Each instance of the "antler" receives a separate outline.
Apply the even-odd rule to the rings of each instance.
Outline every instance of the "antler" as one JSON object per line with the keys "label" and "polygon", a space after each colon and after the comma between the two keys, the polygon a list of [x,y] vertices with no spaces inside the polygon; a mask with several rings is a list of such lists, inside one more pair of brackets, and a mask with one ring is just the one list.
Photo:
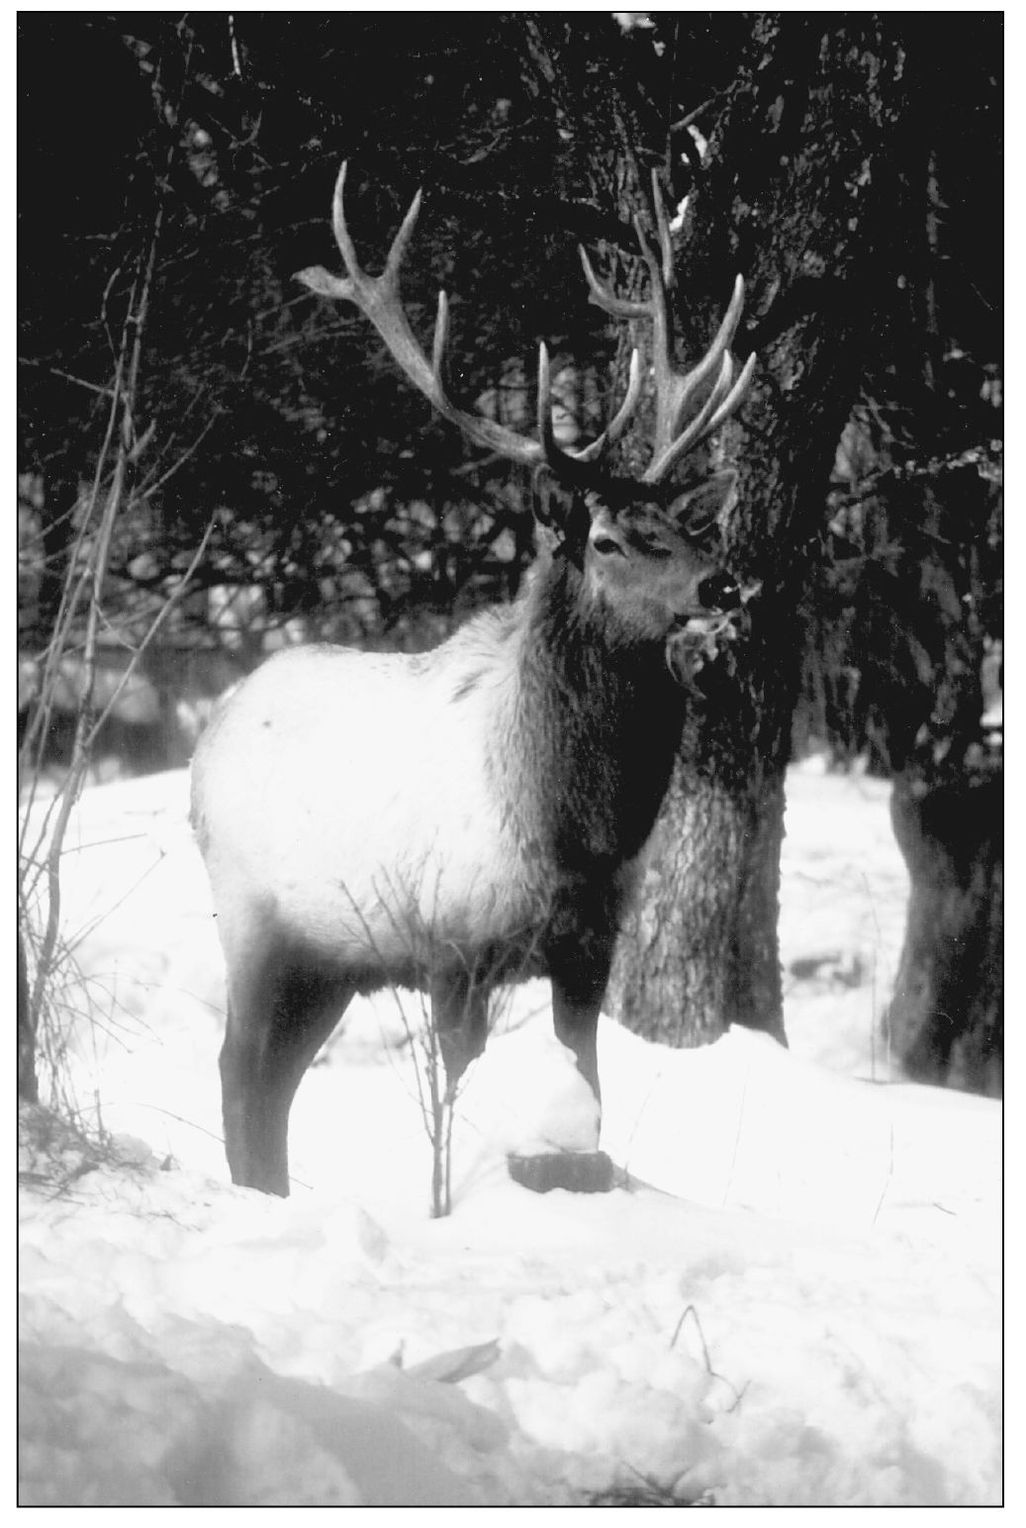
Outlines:
{"label": "antler", "polygon": [[[635,218],[636,232],[650,278],[650,295],[646,301],[619,299],[597,279],[583,245],[579,250],[593,302],[613,317],[629,319],[649,318],[653,331],[653,372],[656,404],[655,433],[652,458],[641,479],[646,484],[660,483],[685,453],[709,435],[738,408],[749,386],[757,358],[752,353],[737,378],[729,348],[738,325],[744,301],[743,277],[737,275],[730,304],[708,352],[689,373],[681,374],[674,369],[672,327],[667,297],[674,281],[671,235],[656,171],[652,171],[652,187],[661,255],[661,263],[650,248],[639,219]],[[686,409],[718,365],[719,373],[711,392],[693,419],[681,430]]]}
{"label": "antler", "polygon": [[318,265],[297,273],[297,279],[317,294],[352,302],[370,319],[401,369],[443,417],[455,425],[475,443],[519,463],[533,466],[545,461],[560,473],[576,476],[574,469],[595,461],[609,445],[622,434],[636,408],[643,383],[637,350],[632,356],[627,393],[613,420],[599,438],[579,451],[566,451],[555,443],[552,419],[551,386],[548,353],[544,343],[540,345],[538,383],[538,440],[532,440],[478,414],[465,412],[450,400],[442,380],[449,321],[447,296],[440,290],[430,363],[409,325],[400,295],[400,268],[420,210],[422,192],[417,193],[391,245],[382,274],[374,278],[361,269],[345,218],[343,195],[347,166],[343,161],[336,182],[333,201],[333,228],[347,275],[339,278]]}

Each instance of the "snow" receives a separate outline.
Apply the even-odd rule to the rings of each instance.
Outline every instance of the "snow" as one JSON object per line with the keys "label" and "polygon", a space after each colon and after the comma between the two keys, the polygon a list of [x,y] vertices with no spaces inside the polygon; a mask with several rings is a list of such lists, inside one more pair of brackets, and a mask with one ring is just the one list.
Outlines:
{"label": "snow", "polygon": [[25,1505],[557,1505],[710,1502],[721,1505],[985,1505],[1001,1501],[1001,1110],[997,1102],[901,1083],[874,1036],[899,953],[907,883],[889,828],[886,785],[807,767],[790,772],[780,928],[791,1051],[738,1028],[702,1051],[669,1051],[602,1021],[598,1048],[604,1089],[603,1145],[617,1165],[619,1186],[606,1195],[532,1194],[509,1181],[506,1151],[588,1145],[595,1125],[588,1095],[551,1031],[544,984],[528,984],[511,998],[459,1101],[453,1148],[453,1215],[429,1218],[430,1156],[406,1034],[421,1022],[417,998],[389,995],[358,1005],[301,1086],[291,1117],[292,1198],[284,1202],[230,1186],[221,1148],[216,1057],[222,1020],[221,969],[205,878],[186,823],[182,773],[93,788],[80,803],[65,864],[63,919],[82,977],[69,976],[70,1078],[87,1123],[102,1123],[106,1145],[92,1146],[39,1109],[24,1118],[20,1230],[20,1501]]}

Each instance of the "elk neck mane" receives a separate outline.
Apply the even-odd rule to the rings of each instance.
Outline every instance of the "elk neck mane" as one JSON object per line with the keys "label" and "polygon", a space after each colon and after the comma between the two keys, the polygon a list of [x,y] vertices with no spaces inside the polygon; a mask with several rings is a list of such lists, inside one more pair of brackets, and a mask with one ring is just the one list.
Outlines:
{"label": "elk neck mane", "polygon": [[544,856],[567,871],[586,875],[634,859],[649,836],[668,783],[683,721],[683,695],[667,669],[664,641],[640,642],[625,630],[607,604],[588,597],[579,567],[564,551],[542,552],[513,604],[482,612],[424,661],[453,665],[452,704],[488,695],[488,767],[503,808],[522,820],[526,810],[532,820],[522,824]]}

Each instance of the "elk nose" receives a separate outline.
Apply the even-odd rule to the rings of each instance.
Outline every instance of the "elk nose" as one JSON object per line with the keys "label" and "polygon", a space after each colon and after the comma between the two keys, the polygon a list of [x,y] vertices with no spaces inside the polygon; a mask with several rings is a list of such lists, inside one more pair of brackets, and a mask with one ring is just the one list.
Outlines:
{"label": "elk nose", "polygon": [[739,603],[739,590],[736,581],[724,573],[716,573],[702,580],[697,589],[697,596],[702,608],[719,612],[735,609]]}

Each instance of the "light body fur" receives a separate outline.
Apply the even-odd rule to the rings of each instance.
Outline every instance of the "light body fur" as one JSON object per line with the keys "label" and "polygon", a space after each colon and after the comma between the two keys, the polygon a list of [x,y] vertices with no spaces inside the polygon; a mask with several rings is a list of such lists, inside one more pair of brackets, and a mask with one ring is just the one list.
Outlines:
{"label": "light body fur", "polygon": [[[292,649],[269,661],[223,708],[196,757],[197,819],[217,900],[219,925],[229,958],[244,959],[255,895],[267,906],[273,897],[275,921],[354,969],[369,968],[363,987],[380,985],[415,961],[430,962],[425,943],[455,947],[465,962],[487,941],[515,941],[518,932],[537,924],[553,879],[538,848],[541,830],[535,796],[524,791],[515,744],[527,720],[517,664],[523,635],[500,618],[485,616],[428,655],[367,654],[351,649],[320,646]],[[249,753],[241,779],[235,766],[241,749]],[[205,813],[216,822],[216,833],[203,827]]]}

